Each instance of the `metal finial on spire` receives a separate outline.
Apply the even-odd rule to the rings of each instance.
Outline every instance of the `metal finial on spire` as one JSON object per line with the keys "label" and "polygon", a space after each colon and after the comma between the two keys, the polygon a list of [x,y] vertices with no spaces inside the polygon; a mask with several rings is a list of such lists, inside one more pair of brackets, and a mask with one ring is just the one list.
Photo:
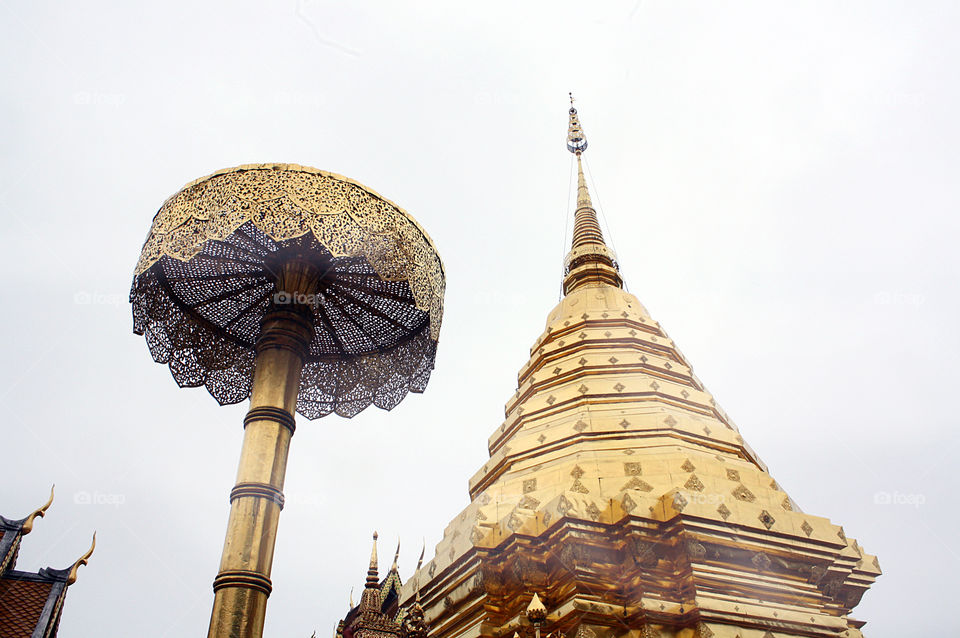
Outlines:
{"label": "metal finial on spire", "polygon": [[569,111],[569,121],[567,141],[567,149],[578,156],[587,149],[587,141],[579,121],[577,111],[573,105],[574,99],[570,92],[570,99],[571,105]]}
{"label": "metal finial on spire", "polygon": [[541,623],[546,619],[547,611],[537,593],[534,593],[530,602],[526,610],[526,614],[533,624],[537,624]]}

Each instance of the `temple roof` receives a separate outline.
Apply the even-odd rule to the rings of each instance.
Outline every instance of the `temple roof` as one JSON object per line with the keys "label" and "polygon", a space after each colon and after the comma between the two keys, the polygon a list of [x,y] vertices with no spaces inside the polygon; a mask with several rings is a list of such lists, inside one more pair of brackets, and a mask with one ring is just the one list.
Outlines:
{"label": "temple roof", "polygon": [[386,576],[380,581],[378,574],[377,540],[378,534],[374,532],[372,550],[365,583],[359,604],[352,606],[338,626],[337,635],[346,638],[363,638],[367,636],[386,636],[400,634],[399,613],[399,596],[402,585],[398,570],[399,543],[393,562]]}
{"label": "temple roof", "polygon": [[56,636],[67,588],[76,581],[79,567],[86,564],[94,550],[96,534],[89,550],[69,567],[62,569],[44,568],[35,573],[15,569],[22,538],[31,532],[35,519],[42,517],[53,501],[53,489],[47,503],[24,518],[13,520],[0,516],[0,638],[31,638],[35,637],[52,638]]}

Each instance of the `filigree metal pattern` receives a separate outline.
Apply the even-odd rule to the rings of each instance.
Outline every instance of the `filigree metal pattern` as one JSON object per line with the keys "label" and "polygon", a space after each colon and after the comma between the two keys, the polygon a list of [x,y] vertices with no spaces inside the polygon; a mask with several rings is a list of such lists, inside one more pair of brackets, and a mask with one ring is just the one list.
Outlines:
{"label": "filigree metal pattern", "polygon": [[442,264],[429,237],[408,214],[371,191],[343,177],[296,165],[253,165],[223,171],[192,183],[170,198],[157,213],[136,269],[131,294],[135,333],[144,334],[154,360],[168,365],[179,386],[205,386],[222,405],[246,400],[251,390],[255,348],[262,318],[269,307],[285,301],[276,289],[273,257],[284,250],[323,255],[327,262],[319,294],[310,303],[315,329],[302,375],[296,410],[311,420],[333,412],[349,418],[373,403],[386,410],[396,406],[409,391],[423,392],[433,369],[443,306],[444,277]]}

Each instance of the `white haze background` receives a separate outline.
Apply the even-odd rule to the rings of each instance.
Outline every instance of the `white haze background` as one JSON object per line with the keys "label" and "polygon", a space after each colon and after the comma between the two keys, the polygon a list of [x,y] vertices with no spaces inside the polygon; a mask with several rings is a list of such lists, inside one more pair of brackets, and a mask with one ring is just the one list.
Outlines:
{"label": "white haze background", "polygon": [[678,344],[782,485],[807,512],[829,517],[879,557],[884,573],[856,611],[871,638],[940,633],[953,602],[957,569],[957,435],[958,193],[960,10],[955,2],[326,3],[288,2],[0,2],[1,255],[0,398],[2,402],[0,514],[18,519],[42,503],[56,481],[57,501],[23,544],[19,568],[66,567],[84,551],[95,528],[99,547],[67,598],[59,636],[200,636],[206,629],[241,439],[242,405],[220,408],[203,389],[180,390],[132,332],[127,296],[134,263],[154,212],[182,184],[221,168],[252,162],[298,162],[351,176],[409,209],[434,237],[449,272],[446,312],[435,374],[425,395],[412,395],[390,414],[371,408],[354,419],[297,420],[265,630],[268,636],[330,636],[352,589],[362,587],[371,531],[378,528],[385,560],[402,537],[401,574],[408,578],[425,537],[428,559],[446,524],[467,503],[466,479],[484,462],[486,436],[500,424],[516,375],[558,294],[572,160],[564,148],[568,91],[574,91],[590,144],[587,159],[626,281]]}

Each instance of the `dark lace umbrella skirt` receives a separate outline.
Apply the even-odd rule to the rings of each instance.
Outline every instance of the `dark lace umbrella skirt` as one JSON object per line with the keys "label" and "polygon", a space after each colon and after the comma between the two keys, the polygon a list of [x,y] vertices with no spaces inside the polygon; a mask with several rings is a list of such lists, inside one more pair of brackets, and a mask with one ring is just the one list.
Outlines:
{"label": "dark lace umbrella skirt", "polygon": [[[296,410],[311,420],[333,412],[350,418],[371,404],[390,410],[410,392],[423,392],[433,368],[442,315],[445,280],[442,263],[429,236],[408,213],[372,191],[344,177],[299,165],[242,165],[193,182],[169,199],[157,213],[137,266],[131,292],[135,333],[144,335],[154,360],[168,365],[175,380],[183,387],[205,386],[221,404],[240,402],[250,396],[259,323],[269,307],[296,301],[312,308],[314,332],[302,375]],[[291,300],[275,287],[276,256],[286,250],[322,256],[328,265],[316,298]]]}

